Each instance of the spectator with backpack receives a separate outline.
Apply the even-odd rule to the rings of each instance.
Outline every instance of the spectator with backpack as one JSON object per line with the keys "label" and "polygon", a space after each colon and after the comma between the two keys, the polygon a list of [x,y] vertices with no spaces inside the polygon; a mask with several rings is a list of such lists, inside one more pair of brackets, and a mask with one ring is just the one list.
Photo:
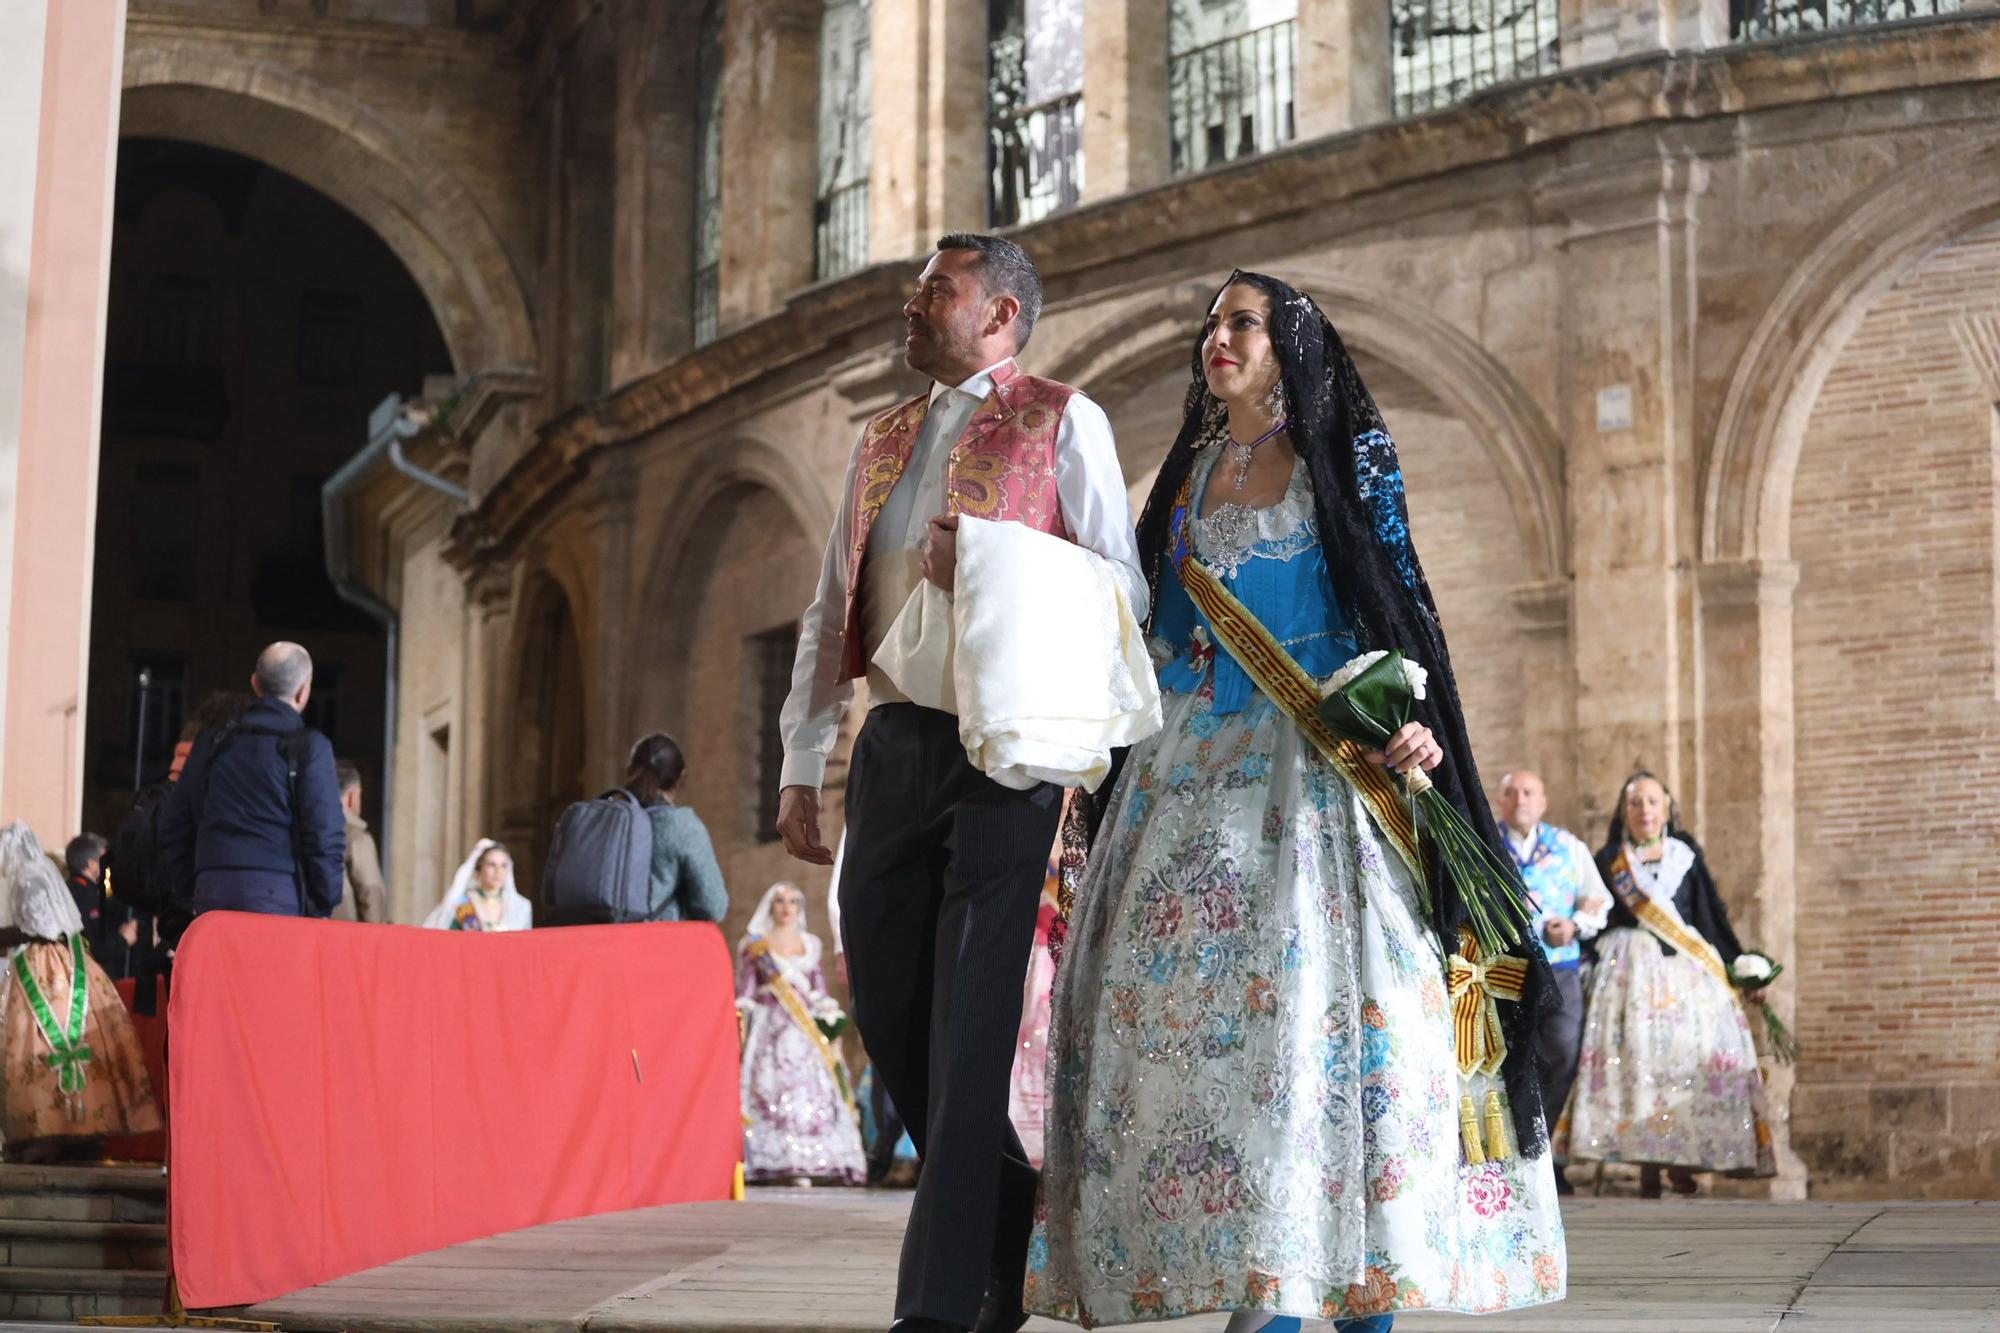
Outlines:
{"label": "spectator with backpack", "polygon": [[675,799],[686,772],[680,745],[662,732],[641,737],[630,754],[624,786],[568,807],[558,821],[542,880],[541,902],[544,924],[559,926],[664,921],[720,921],[728,909],[728,896],[708,832],[698,816]]}
{"label": "spectator with backpack", "polygon": [[700,817],[690,808],[678,804],[677,797],[685,777],[685,761],[681,748],[672,737],[655,731],[633,745],[624,785],[646,811],[651,828],[651,870],[649,878],[650,921],[721,921],[729,908],[728,892],[709,834]]}
{"label": "spectator with backpack", "polygon": [[312,692],[312,660],[302,646],[280,641],[261,652],[250,683],[257,700],[236,720],[202,733],[160,812],[157,859],[168,900],[191,896],[191,911],[232,910],[291,916],[327,917],[343,898],[345,824],[331,744],[300,717]]}

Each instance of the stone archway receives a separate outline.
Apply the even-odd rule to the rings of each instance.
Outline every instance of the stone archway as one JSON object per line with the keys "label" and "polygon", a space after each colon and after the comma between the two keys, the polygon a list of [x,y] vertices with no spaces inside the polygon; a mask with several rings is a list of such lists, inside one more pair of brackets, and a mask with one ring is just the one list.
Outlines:
{"label": "stone archway", "polygon": [[[686,685],[692,647],[686,628],[706,595],[708,574],[714,569],[722,536],[711,516],[734,505],[745,492],[765,491],[773,495],[809,542],[817,546],[831,527],[834,511],[832,489],[805,466],[796,452],[756,435],[738,435],[723,442],[670,484],[675,503],[654,542],[642,589],[643,606],[636,618],[634,650],[645,667],[632,680],[627,716],[641,720],[640,725],[685,726]],[[793,612],[804,611],[803,600]]]}
{"label": "stone archway", "polygon": [[[1342,332],[1399,442],[1419,547],[1451,637],[1454,665],[1479,755],[1492,782],[1516,763],[1561,776],[1573,768],[1573,725],[1569,705],[1567,537],[1560,451],[1553,428],[1527,391],[1490,353],[1434,313],[1332,280],[1307,264],[1299,278]],[[1185,282],[1098,324],[1070,342],[1054,373],[1076,382],[1104,405],[1118,431],[1121,458],[1137,507],[1181,419],[1196,315],[1214,295],[1212,282]],[[1558,819],[1574,816],[1578,795],[1563,781]],[[1549,681],[1547,689],[1522,690],[1522,679]],[[1149,437],[1143,442],[1128,438],[1135,428]]]}
{"label": "stone archway", "polygon": [[1793,271],[1755,329],[1726,396],[1703,481],[1701,548],[1704,561],[1784,561],[1789,558],[1792,487],[1808,418],[1830,370],[1849,336],[1877,299],[1909,269],[1919,255],[2000,218],[2000,144],[1984,138],[1933,154],[1888,175],[1841,218]]}
{"label": "stone archway", "polygon": [[[1525,387],[1485,347],[1440,316],[1409,301],[1369,289],[1307,263],[1290,271],[1300,288],[1311,294],[1356,353],[1394,365],[1430,367],[1429,388],[1452,413],[1466,421],[1491,457],[1515,515],[1520,549],[1529,554],[1521,583],[1564,579],[1568,572],[1566,506],[1561,445],[1553,425]],[[1199,279],[1181,283],[1137,305],[1124,309],[1069,339],[1046,373],[1113,401],[1185,365],[1199,313],[1214,296],[1214,281]]]}
{"label": "stone archway", "polygon": [[498,234],[471,194],[427,147],[358,100],[301,74],[212,47],[195,50],[135,48],[127,56],[120,130],[122,136],[176,139],[237,152],[289,174],[340,203],[379,234],[410,271],[431,304],[459,372],[532,369],[540,362],[536,333],[524,290]]}
{"label": "stone archway", "polygon": [[[777,710],[789,685],[800,616],[812,598],[832,509],[829,492],[785,451],[761,439],[739,437],[704,458],[693,474],[673,481],[675,500],[656,545],[637,618],[638,658],[646,664],[636,688],[634,716],[640,729],[664,728],[678,739],[689,764],[684,801],[705,821],[731,894],[730,938],[771,881],[790,878],[806,889],[817,914],[827,874],[790,860],[774,837]],[[837,804],[838,771],[829,774],[827,815],[832,825]]]}

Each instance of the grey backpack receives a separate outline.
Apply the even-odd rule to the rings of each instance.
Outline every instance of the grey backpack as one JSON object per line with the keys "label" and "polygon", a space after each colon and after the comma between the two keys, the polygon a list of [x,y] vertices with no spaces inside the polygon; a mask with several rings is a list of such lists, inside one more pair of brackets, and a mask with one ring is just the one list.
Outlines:
{"label": "grey backpack", "polygon": [[636,797],[621,788],[599,797],[570,805],[559,818],[543,879],[541,920],[536,924],[569,925],[641,922],[651,917],[650,884],[652,833],[650,816]]}

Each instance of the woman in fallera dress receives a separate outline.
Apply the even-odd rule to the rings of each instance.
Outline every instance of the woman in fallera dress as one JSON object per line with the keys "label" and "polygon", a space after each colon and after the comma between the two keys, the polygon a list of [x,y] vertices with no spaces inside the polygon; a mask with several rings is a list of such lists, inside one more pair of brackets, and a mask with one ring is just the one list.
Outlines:
{"label": "woman in fallera dress", "polygon": [[1429,698],[1372,762],[1424,770],[1474,829],[1494,830],[1468,745],[1442,632],[1410,538],[1397,453],[1340,337],[1309,298],[1271,277],[1238,271],[1215,299],[1197,344],[1183,424],[1138,525],[1141,557],[1155,590],[1150,636],[1166,710],[1165,730],[1131,750],[1107,801],[1075,900],[1056,986],[1049,1042],[1051,1091],[1043,1201],[1031,1247],[1026,1307],[1088,1326],[1232,1311],[1231,1333],[1325,1318],[1348,1330],[1385,1330],[1398,1309],[1502,1310],[1560,1299],[1567,1268],[1530,1038],[1545,965],[1525,962],[1522,998],[1496,1010],[1509,1047],[1500,1069],[1462,1075],[1445,967],[1467,912],[1436,866],[1419,878],[1362,791],[1380,787],[1363,760],[1332,763],[1256,684],[1190,597],[1182,571],[1206,588],[1219,581],[1319,683],[1363,650],[1397,648],[1429,671]]}
{"label": "woman in fallera dress", "polygon": [[805,928],[805,899],[798,886],[783,882],[769,888],[738,947],[738,1007],[745,1020],[740,1076],[745,1133],[745,1176],[753,1184],[819,1180],[856,1185],[865,1182],[865,1162],[849,1077],[838,1045],[820,1025],[838,1030],[846,1018],[829,993],[821,963],[823,944]]}
{"label": "woman in fallera dress", "polygon": [[1605,930],[1599,934],[1574,1091],[1556,1132],[1559,1151],[1570,1159],[1642,1163],[1641,1194],[1659,1198],[1663,1166],[1678,1194],[1694,1194],[1698,1170],[1764,1177],[1775,1175],[1775,1158],[1758,1058],[1744,1006],[1762,995],[1739,996],[1726,971],[1742,951],[1700,847],[1679,825],[1672,796],[1652,773],[1640,771],[1625,781],[1597,865],[1615,900]]}

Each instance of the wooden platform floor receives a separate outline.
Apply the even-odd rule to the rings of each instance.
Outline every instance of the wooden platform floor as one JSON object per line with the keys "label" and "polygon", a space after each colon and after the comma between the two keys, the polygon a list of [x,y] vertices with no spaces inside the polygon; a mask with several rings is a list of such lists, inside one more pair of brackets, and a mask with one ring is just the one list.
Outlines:
{"label": "wooden platform floor", "polygon": [[[574,1220],[451,1247],[308,1289],[247,1312],[292,1330],[412,1333],[419,1330],[623,1333],[878,1333],[889,1325],[898,1247],[909,1195],[841,1190],[754,1191],[748,1203],[679,1206]],[[1602,1198],[1573,1200],[1566,1212],[1570,1244],[1570,1298],[1557,1305],[1470,1321],[1460,1315],[1412,1314],[1397,1318],[1398,1333],[1451,1329],[1608,1333],[1831,1333],[1907,1329],[1933,1333],[1993,1333],[2000,1328],[2000,1204],[1773,1203]],[[1215,1316],[1178,1323],[1184,1333],[1216,1333],[1225,1321]],[[1067,1327],[1037,1320],[1030,1333]]]}

